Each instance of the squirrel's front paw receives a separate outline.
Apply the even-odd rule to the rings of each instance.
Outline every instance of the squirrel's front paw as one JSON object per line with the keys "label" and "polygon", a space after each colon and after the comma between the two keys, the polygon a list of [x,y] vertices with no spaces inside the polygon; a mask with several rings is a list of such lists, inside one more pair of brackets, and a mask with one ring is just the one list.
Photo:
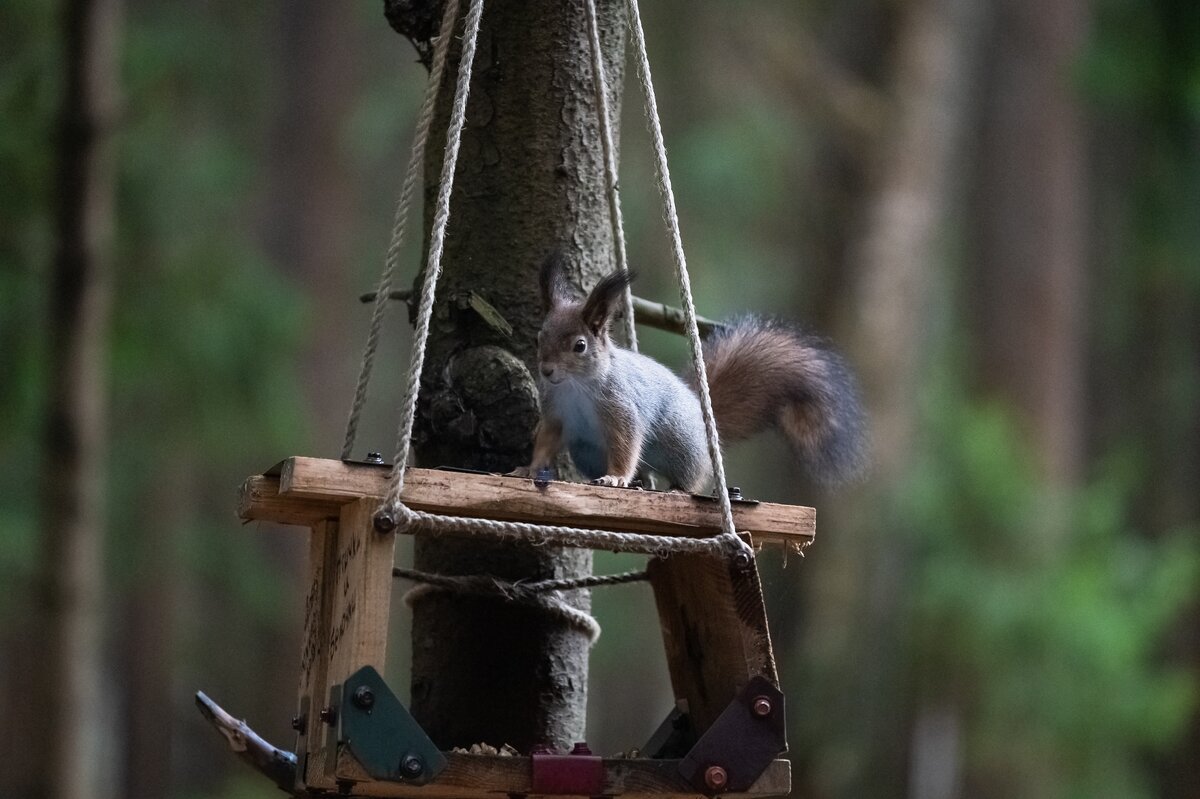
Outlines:
{"label": "squirrel's front paw", "polygon": [[591,481],[593,485],[617,487],[629,487],[629,479],[612,475],[606,475]]}

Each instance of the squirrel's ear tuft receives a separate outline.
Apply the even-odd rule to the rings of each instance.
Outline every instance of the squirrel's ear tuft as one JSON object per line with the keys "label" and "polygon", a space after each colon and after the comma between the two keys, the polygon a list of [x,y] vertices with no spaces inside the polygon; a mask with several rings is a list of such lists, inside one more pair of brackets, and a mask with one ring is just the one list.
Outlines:
{"label": "squirrel's ear tuft", "polygon": [[581,311],[582,318],[593,334],[599,336],[614,315],[625,290],[632,282],[635,274],[627,270],[620,270],[607,275],[599,281],[588,296]]}
{"label": "squirrel's ear tuft", "polygon": [[548,312],[552,309],[563,304],[570,299],[570,293],[564,277],[564,260],[560,251],[556,250],[548,255],[540,267],[539,280],[539,285],[542,308],[544,312]]}

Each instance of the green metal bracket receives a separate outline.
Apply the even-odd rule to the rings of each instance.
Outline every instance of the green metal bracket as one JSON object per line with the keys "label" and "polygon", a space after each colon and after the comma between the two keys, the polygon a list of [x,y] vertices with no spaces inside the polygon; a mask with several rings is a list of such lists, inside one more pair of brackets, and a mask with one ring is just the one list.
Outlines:
{"label": "green metal bracket", "polygon": [[372,778],[423,785],[434,779],[447,766],[447,760],[388,687],[374,667],[365,666],[352,675],[340,687],[338,702],[332,705],[337,709],[338,744],[344,745]]}

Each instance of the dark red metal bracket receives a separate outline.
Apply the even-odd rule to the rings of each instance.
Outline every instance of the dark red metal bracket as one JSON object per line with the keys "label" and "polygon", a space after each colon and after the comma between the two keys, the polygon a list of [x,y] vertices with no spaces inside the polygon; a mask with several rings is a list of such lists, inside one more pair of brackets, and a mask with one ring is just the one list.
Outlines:
{"label": "dark red metal bracket", "polygon": [[742,690],[690,750],[679,766],[680,775],[698,790],[710,796],[722,793],[747,791],[776,757],[787,751],[784,700],[782,692],[769,680],[757,675]]}

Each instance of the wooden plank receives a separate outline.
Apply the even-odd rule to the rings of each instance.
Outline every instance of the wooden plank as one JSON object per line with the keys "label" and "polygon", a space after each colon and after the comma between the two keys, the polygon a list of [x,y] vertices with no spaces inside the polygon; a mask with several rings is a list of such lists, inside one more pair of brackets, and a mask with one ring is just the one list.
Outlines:
{"label": "wooden plank", "polygon": [[[494,799],[507,795],[532,796],[532,767],[530,758],[447,753],[448,766],[432,784],[420,787],[394,782],[372,780],[350,754],[344,751],[339,756],[339,777],[354,784],[350,789],[351,796],[388,797],[428,797],[432,799]],[[631,799],[681,799],[700,796],[678,775],[679,760],[665,760],[604,758],[605,775],[602,796],[622,796]],[[783,796],[790,792],[791,784],[790,762],[777,758],[747,792],[721,795],[730,798]]]}
{"label": "wooden plank", "polygon": [[[720,532],[719,505],[678,492],[649,492],[556,481],[541,490],[524,478],[411,468],[407,471],[402,501],[416,510],[460,516],[563,525],[667,535],[706,536]],[[348,464],[335,460],[293,457],[282,463],[277,491],[272,495],[268,477],[251,478],[243,492],[242,518],[275,518],[288,524],[285,517],[323,512],[324,503],[344,503],[363,497],[381,498],[386,494],[389,469],[363,464]],[[796,547],[810,542],[815,534],[815,511],[810,507],[766,503],[733,505],[737,530],[750,533],[756,542]],[[304,503],[300,512],[289,507],[286,499]]]}
{"label": "wooden plank", "polygon": [[760,674],[778,685],[761,586],[755,563],[742,569],[727,561],[703,556],[678,555],[650,560],[647,571],[653,588],[663,634],[670,677],[677,701],[682,700],[698,733],[703,734],[752,677]]}
{"label": "wooden plank", "polygon": [[337,519],[343,502],[304,499],[279,495],[279,476],[257,475],[248,478],[239,489],[238,514],[243,521],[267,521],[281,524],[300,525],[310,528],[328,519]]}
{"label": "wooden plank", "polygon": [[[323,705],[327,704],[330,687],[341,683],[363,666],[372,665],[380,674],[384,674],[394,557],[395,535],[382,535],[373,529],[372,518],[378,503],[374,498],[362,498],[342,505],[337,535],[323,584],[330,597],[329,623],[324,626],[324,646],[327,653],[327,668],[324,679]],[[322,724],[323,756],[309,768],[323,769],[323,780],[333,780],[336,769],[335,758],[327,757],[335,745],[336,725]]]}
{"label": "wooden plank", "polygon": [[299,714],[304,726],[295,750],[298,758],[297,788],[334,789],[335,783],[323,775],[325,726],[318,717],[327,700],[328,639],[332,609],[332,593],[329,588],[338,535],[338,521],[324,518],[315,523],[311,530],[307,588],[304,605],[299,682]]}

